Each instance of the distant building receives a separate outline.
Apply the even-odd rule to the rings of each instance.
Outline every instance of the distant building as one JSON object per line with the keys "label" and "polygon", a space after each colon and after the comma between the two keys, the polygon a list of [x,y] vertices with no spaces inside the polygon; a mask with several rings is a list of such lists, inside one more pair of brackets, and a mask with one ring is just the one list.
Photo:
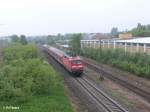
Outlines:
{"label": "distant building", "polygon": [[112,49],[121,49],[125,51],[125,52],[138,53],[136,52],[140,53],[144,53],[150,55],[150,37],[132,37],[132,40],[130,36],[130,38],[125,36],[125,39],[110,39],[94,40],[81,40],[81,46],[82,48],[86,47],[97,48]]}
{"label": "distant building", "polygon": [[120,34],[119,35],[119,39],[131,39],[132,38],[132,34],[130,33],[122,33]]}
{"label": "distant building", "polygon": [[85,33],[87,34],[83,34],[83,40],[97,40],[106,39],[110,39],[110,37],[104,34],[100,33]]}

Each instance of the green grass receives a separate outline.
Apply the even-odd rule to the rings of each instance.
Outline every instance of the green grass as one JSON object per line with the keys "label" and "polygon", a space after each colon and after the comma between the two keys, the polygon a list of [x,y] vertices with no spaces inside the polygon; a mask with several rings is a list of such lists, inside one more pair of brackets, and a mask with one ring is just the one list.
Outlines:
{"label": "green grass", "polygon": [[[33,96],[30,100],[31,101],[19,104],[14,104],[14,102],[12,101],[7,102],[1,101],[0,104],[0,112],[73,112],[72,106],[71,105],[67,97],[64,92],[63,86],[63,82],[62,85],[56,86],[58,87],[53,88],[53,90],[50,95]],[[7,108],[6,106],[20,107],[18,108],[20,109],[5,109]]]}

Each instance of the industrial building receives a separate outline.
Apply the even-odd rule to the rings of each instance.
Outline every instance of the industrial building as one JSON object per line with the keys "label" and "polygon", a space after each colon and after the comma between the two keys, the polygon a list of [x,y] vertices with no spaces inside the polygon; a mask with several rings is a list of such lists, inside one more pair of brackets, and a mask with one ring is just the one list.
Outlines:
{"label": "industrial building", "polygon": [[117,48],[122,49],[126,52],[138,52],[143,53],[150,54],[150,37],[140,37],[136,38],[134,37],[131,39],[117,39],[119,38],[114,39],[110,39],[94,40],[81,40],[81,45],[82,49],[84,47],[101,48],[106,48],[104,49],[108,48],[117,49]]}

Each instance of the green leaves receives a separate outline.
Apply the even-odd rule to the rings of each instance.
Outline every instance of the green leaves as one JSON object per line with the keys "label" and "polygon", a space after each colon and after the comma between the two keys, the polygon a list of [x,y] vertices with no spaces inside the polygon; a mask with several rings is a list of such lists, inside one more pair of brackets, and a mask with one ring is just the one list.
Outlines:
{"label": "green leaves", "polygon": [[58,84],[57,73],[48,65],[43,63],[43,61],[39,58],[38,57],[37,48],[33,45],[22,45],[18,44],[20,45],[14,45],[9,47],[4,50],[4,58],[5,62],[4,66],[0,69],[0,100],[7,101],[12,100],[17,103],[29,101],[32,96],[36,95],[40,95],[49,94],[53,93],[52,89],[55,88],[57,88],[56,83],[57,82]]}
{"label": "green leaves", "polygon": [[27,45],[28,43],[25,35],[21,35],[20,38],[20,43],[24,45]]}
{"label": "green leaves", "polygon": [[24,60],[32,58],[37,58],[38,57],[37,48],[33,45],[27,45],[23,46],[25,45],[16,44],[14,45],[13,45],[10,47],[5,48],[4,51],[4,58],[5,62],[9,62],[15,60],[22,59],[26,59]]}
{"label": "green leaves", "polygon": [[126,53],[123,51],[119,49],[114,50],[110,49],[100,49],[102,50],[98,49],[89,48],[85,48],[81,50],[81,55],[85,56],[89,58],[91,58],[99,62],[112,65],[121,69],[135,74],[142,77],[150,78],[150,56],[145,54],[135,53]]}
{"label": "green leaves", "polygon": [[149,37],[150,35],[150,25],[142,25],[139,23],[138,22],[137,28],[132,29],[131,32],[132,33],[134,37]]}
{"label": "green leaves", "polygon": [[119,32],[117,27],[114,27],[112,28],[110,33],[112,37],[118,37]]}
{"label": "green leaves", "polygon": [[80,41],[82,38],[82,34],[72,34],[70,38],[71,38],[69,44],[71,48],[71,50],[77,54],[81,53],[80,52],[81,46]]}

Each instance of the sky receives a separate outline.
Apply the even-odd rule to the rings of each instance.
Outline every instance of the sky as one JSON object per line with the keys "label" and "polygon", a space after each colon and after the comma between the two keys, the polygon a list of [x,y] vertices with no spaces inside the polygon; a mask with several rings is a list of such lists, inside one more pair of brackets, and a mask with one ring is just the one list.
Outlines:
{"label": "sky", "polygon": [[0,36],[16,34],[21,35],[19,34],[32,35],[45,35],[61,33],[65,34],[66,33],[75,33],[86,32],[84,33],[99,32],[105,33],[110,32],[112,27],[118,27],[119,30],[122,31],[136,27],[139,22],[142,24],[150,24],[150,0],[0,0]]}

